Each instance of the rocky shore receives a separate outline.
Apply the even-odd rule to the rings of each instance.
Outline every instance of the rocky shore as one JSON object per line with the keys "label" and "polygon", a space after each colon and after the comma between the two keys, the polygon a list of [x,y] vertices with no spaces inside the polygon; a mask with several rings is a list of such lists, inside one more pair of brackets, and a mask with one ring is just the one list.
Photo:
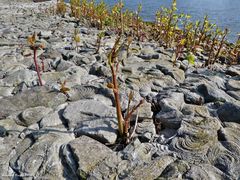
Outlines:
{"label": "rocky shore", "polygon": [[[126,111],[129,91],[134,90],[134,99],[133,104],[142,99],[147,100],[138,112],[138,125],[132,141],[125,147],[117,142],[117,121],[113,93],[106,85],[111,79],[110,69],[107,65],[107,53],[114,45],[115,37],[111,31],[106,31],[99,53],[95,54],[98,30],[76,22],[73,17],[62,17],[51,14],[50,10],[57,1],[38,3],[0,0],[0,179],[67,179],[71,180],[80,179],[88,179],[92,180],[103,179],[197,179],[201,180],[218,179],[240,179],[240,65],[228,66],[216,63],[212,68],[200,68],[206,58],[200,48],[197,54],[194,67],[187,60],[177,61],[175,68],[172,61],[173,49],[165,49],[154,42],[133,42],[130,47],[130,56],[126,58],[126,52],[122,51],[121,56],[125,58],[125,65],[120,67],[119,77],[122,107]],[[45,49],[36,51],[44,86],[39,86],[33,59],[33,52],[27,44],[27,39],[33,32],[37,33],[39,40],[45,44]],[[81,40],[77,52],[73,40],[74,28],[80,28]],[[61,85],[64,81],[70,90],[67,96],[61,92]]]}

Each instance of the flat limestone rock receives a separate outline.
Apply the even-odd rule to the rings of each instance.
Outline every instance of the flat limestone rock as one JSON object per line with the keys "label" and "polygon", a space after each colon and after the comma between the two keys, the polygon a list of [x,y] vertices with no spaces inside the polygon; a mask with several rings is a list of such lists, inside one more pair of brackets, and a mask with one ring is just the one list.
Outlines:
{"label": "flat limestone rock", "polygon": [[[113,153],[112,150],[95,140],[86,136],[82,136],[68,143],[66,148],[64,149],[63,154],[65,158],[65,162],[69,164],[67,165],[74,171],[70,172],[76,175],[75,177],[81,178],[85,179],[88,173],[99,163],[105,159],[105,158]],[[71,161],[70,157],[74,157],[74,162],[71,162]],[[71,155],[67,154],[71,153]]]}
{"label": "flat limestone rock", "polygon": [[19,112],[19,113],[28,108],[33,107],[42,106],[54,108],[61,104],[66,103],[64,102],[68,99],[67,98],[64,94],[56,92],[51,91],[45,87],[36,87],[18,94],[13,97],[8,97],[0,99],[0,119],[2,119],[14,113]]}
{"label": "flat limestone rock", "polygon": [[99,101],[94,100],[90,99],[83,99],[72,103],[68,106],[66,108],[64,111],[63,116],[67,121],[70,128],[74,128],[82,121],[98,119],[111,118],[116,117],[116,115],[115,108],[113,107],[106,106],[106,105]]}
{"label": "flat limestone rock", "polygon": [[114,144],[117,138],[117,127],[118,129],[117,123],[116,112],[114,107],[107,106],[101,102],[96,100],[90,99],[83,99],[72,103],[68,106],[66,108],[63,113],[63,117],[66,119],[69,128],[73,128],[74,132],[77,137],[81,135],[87,135],[93,138],[98,140],[103,143],[107,143]]}
{"label": "flat limestone rock", "polygon": [[50,112],[53,110],[51,108],[47,108],[43,106],[39,106],[37,107],[29,108],[23,111],[20,115],[20,119],[24,126],[28,126],[32,124],[37,123],[39,121]]}
{"label": "flat limestone rock", "polygon": [[232,103],[229,103],[227,102],[218,109],[217,112],[219,119],[224,122],[235,122],[240,124],[240,106]]}
{"label": "flat limestone rock", "polygon": [[15,169],[18,174],[22,176],[28,176],[32,178],[35,177],[42,177],[45,179],[63,179],[63,167],[61,163],[61,156],[59,156],[60,147],[65,144],[71,141],[74,137],[71,135],[62,131],[62,133],[57,133],[53,131],[43,132],[33,137],[26,137],[22,142],[18,143],[16,149],[16,153],[11,159],[10,164],[11,168]]}

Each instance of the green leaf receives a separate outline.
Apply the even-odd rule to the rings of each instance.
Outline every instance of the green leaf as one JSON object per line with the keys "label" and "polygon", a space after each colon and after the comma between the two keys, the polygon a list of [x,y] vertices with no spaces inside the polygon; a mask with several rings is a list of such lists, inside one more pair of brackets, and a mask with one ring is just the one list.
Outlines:
{"label": "green leaf", "polygon": [[190,52],[187,56],[187,59],[189,63],[190,64],[194,65],[195,63],[195,56],[191,53]]}

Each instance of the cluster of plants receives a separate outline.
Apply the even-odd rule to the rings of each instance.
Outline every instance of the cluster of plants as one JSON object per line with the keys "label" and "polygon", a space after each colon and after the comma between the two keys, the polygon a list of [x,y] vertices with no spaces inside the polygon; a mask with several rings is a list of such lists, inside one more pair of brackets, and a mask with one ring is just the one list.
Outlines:
{"label": "cluster of plants", "polygon": [[[234,64],[238,63],[240,47],[239,39],[233,44],[227,42],[226,38],[229,31],[228,29],[222,30],[214,24],[211,23],[206,15],[203,20],[194,22],[190,21],[191,17],[188,14],[178,13],[177,8],[177,1],[173,0],[172,4],[170,8],[161,7],[156,13],[156,17],[154,22],[144,22],[140,15],[142,8],[141,3],[138,7],[135,12],[129,10],[124,7],[124,3],[120,0],[112,8],[108,7],[104,1],[97,3],[93,0],[70,0],[70,10],[69,8],[70,15],[78,20],[86,23],[93,27],[97,27],[99,30],[110,29],[123,35],[130,35],[137,40],[142,41],[147,38],[159,42],[160,45],[166,47],[175,49],[175,57],[174,62],[184,54],[184,52],[188,52],[188,57],[186,58],[193,59],[189,54],[194,55],[200,48],[208,58],[204,65],[205,66],[213,64],[221,57],[227,59],[229,64]],[[58,14],[63,15],[67,12],[67,6],[63,0],[58,0],[56,11]]]}
{"label": "cluster of plants", "polygon": [[[208,58],[203,66],[207,66],[213,64],[217,61],[219,57],[225,55],[226,59],[228,58],[230,63],[234,63],[240,55],[235,53],[235,56],[230,56],[230,52],[235,48],[231,48],[227,42],[226,38],[230,30],[226,29],[222,30],[214,24],[210,23],[207,14],[204,18],[202,22],[198,21],[194,22],[190,21],[191,16],[184,14],[177,14],[177,5],[176,0],[173,0],[171,8],[161,8],[156,14],[156,20],[153,26],[154,30],[152,34],[153,39],[157,40],[162,46],[174,48],[176,57],[175,55],[174,63],[184,53],[182,52],[187,52],[187,59],[189,59],[190,63],[194,63],[192,55],[196,53],[198,49],[207,54]],[[238,51],[240,50],[236,43],[234,46],[238,49],[233,51]]]}
{"label": "cluster of plants", "polygon": [[[192,22],[189,15],[177,12],[177,1],[173,0],[171,7],[167,8],[162,7],[159,11],[156,12],[156,18],[154,22],[144,22],[140,15],[143,6],[139,5],[136,11],[136,13],[124,8],[124,4],[121,0],[112,7],[111,8],[106,5],[104,1],[97,3],[93,0],[70,0],[70,6],[68,7],[63,0],[58,0],[57,4],[56,13],[57,13],[63,16],[67,13],[78,21],[90,26],[91,27],[95,27],[101,30],[97,37],[96,46],[96,53],[99,53],[101,42],[105,34],[104,31],[109,30],[115,31],[118,35],[113,47],[108,55],[108,64],[111,70],[112,78],[111,82],[107,86],[113,91],[118,121],[118,128],[120,136],[124,139],[124,142],[129,142],[133,133],[130,133],[130,119],[133,113],[145,102],[142,100],[134,106],[130,106],[133,98],[133,92],[129,93],[128,107],[125,114],[123,114],[119,95],[119,87],[117,78],[119,70],[119,64],[124,62],[118,58],[119,53],[123,44],[127,46],[127,51],[129,51],[129,47],[133,40],[142,41],[146,39],[158,42],[160,46],[173,49],[175,53],[173,64],[175,65],[180,58],[187,58],[190,64],[195,64],[195,55],[200,51],[206,56],[208,56],[203,66],[208,66],[213,64],[221,58],[228,60],[229,64],[234,64],[239,63],[240,53],[240,34],[236,43],[228,43],[226,38],[229,33],[228,29],[222,30],[214,24],[210,23],[208,16],[204,17],[203,21]],[[73,38],[77,49],[80,42],[80,33],[75,29]],[[61,84],[61,92],[65,94],[70,90],[62,82]],[[122,38],[127,43],[121,43]]]}

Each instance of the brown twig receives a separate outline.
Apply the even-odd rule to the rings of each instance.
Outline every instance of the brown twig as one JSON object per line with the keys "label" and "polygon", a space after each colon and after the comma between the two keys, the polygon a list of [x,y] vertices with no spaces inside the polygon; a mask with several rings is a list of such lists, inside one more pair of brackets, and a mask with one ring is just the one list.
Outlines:
{"label": "brown twig", "polygon": [[42,86],[43,85],[41,77],[39,68],[37,62],[37,47],[33,47],[34,57],[34,62],[37,73],[37,74],[39,81],[40,86]]}

